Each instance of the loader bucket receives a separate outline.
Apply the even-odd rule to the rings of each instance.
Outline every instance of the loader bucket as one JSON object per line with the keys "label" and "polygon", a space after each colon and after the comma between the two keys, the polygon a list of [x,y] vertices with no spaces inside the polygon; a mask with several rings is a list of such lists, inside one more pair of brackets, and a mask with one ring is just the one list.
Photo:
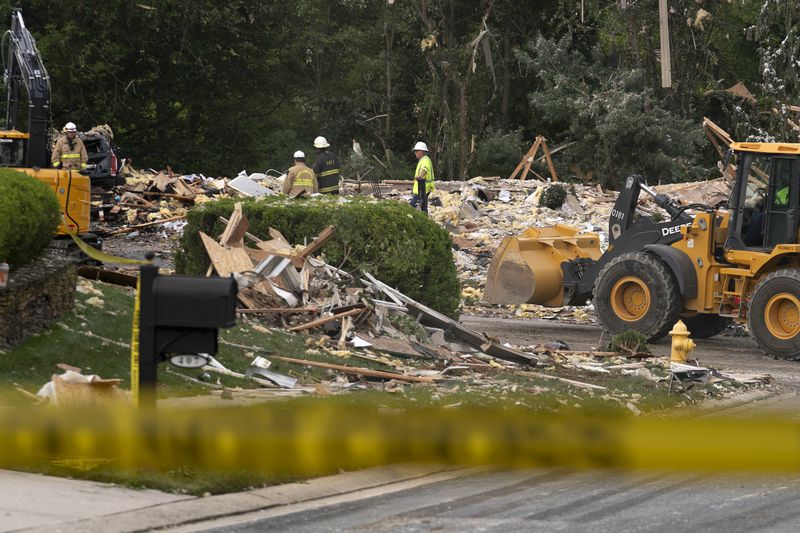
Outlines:
{"label": "loader bucket", "polygon": [[560,224],[553,227],[543,228],[527,228],[520,237],[506,237],[496,252],[489,267],[483,300],[491,304],[517,304],[530,303],[556,307],[564,305],[562,263],[578,258],[588,258],[596,260],[603,254],[600,249],[598,235],[594,233],[579,233],[579,228]]}

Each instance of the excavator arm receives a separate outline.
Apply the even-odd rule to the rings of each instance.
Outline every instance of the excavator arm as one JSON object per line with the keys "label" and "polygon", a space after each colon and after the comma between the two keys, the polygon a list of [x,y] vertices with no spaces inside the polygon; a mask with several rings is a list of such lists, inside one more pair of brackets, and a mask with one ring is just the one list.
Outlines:
{"label": "excavator arm", "polygon": [[20,9],[13,9],[11,29],[7,33],[4,43],[7,48],[7,57],[4,74],[4,80],[7,92],[6,129],[19,130],[20,87],[24,86],[28,99],[28,128],[29,138],[25,164],[29,167],[49,167],[48,136],[50,117],[50,86],[49,77],[33,37],[25,26]]}

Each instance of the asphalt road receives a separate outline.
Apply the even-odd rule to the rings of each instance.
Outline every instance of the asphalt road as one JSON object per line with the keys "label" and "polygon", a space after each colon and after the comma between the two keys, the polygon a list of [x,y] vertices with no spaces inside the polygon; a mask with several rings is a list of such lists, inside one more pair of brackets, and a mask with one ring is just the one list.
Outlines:
{"label": "asphalt road", "polygon": [[265,532],[274,531],[330,532],[335,531],[407,532],[430,531],[445,532],[468,531],[506,532],[527,531],[601,532],[636,531],[649,532],[698,530],[707,532],[796,531],[800,528],[800,478],[715,476],[699,474],[664,475],[657,473],[590,472],[538,469],[525,471],[483,473],[390,494],[349,500],[345,497],[272,509],[219,522],[208,528],[197,525],[190,531]]}
{"label": "asphalt road", "polygon": [[[760,476],[608,471],[575,472],[563,469],[539,469],[522,471],[490,471],[408,489],[388,487],[381,493],[354,494],[270,509],[194,526],[181,531],[230,531],[234,532],[287,531],[319,532],[342,531],[407,532],[428,531],[448,532],[463,531],[513,532],[518,531],[640,531],[644,532],[677,531],[733,532],[737,531],[800,531],[800,475]],[[696,357],[705,365],[721,369],[771,374],[780,385],[777,396],[739,407],[751,412],[763,408],[783,409],[786,415],[800,417],[800,363],[775,360],[761,353],[751,338],[721,337],[697,341]],[[462,323],[516,345],[533,345],[561,339],[577,350],[601,346],[600,327],[541,320],[517,320],[463,316]],[[665,340],[655,345],[655,351],[667,354],[670,344]]]}

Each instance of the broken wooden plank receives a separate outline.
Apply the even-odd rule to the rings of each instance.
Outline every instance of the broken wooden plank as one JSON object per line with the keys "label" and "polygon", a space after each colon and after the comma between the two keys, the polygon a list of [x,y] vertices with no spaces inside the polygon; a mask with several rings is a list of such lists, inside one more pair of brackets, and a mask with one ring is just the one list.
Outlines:
{"label": "broken wooden plank", "polygon": [[217,273],[220,277],[228,277],[235,272],[241,272],[253,270],[253,264],[246,251],[242,248],[235,248],[227,249],[223,247],[203,232],[198,232],[201,238],[211,261]]}
{"label": "broken wooden plank", "polygon": [[419,377],[406,375],[363,368],[319,362],[303,359],[299,359],[280,356],[271,356],[270,358],[286,362],[323,368],[340,371],[346,373],[378,378],[423,383],[432,383],[436,381],[433,377]]}
{"label": "broken wooden plank", "polygon": [[243,247],[243,238],[249,227],[248,219],[243,215],[241,202],[237,202],[234,207],[231,217],[225,229],[220,237],[220,244],[227,247]]}
{"label": "broken wooden plank", "polygon": [[607,390],[607,387],[592,384],[546,374],[538,372],[524,371],[518,371],[516,374],[527,377],[540,378],[554,380],[566,383],[580,388],[596,390]]}
{"label": "broken wooden plank", "polygon": [[178,178],[174,183],[172,183],[174,189],[177,194],[183,197],[189,198],[194,200],[197,194],[184,182],[182,178]]}
{"label": "broken wooden plank", "polygon": [[524,181],[527,177],[527,175],[531,169],[532,164],[535,157],[541,144],[543,137],[538,135],[531,150],[531,154],[526,163],[524,167],[523,172],[519,179]]}
{"label": "broken wooden plank", "polygon": [[182,215],[160,220],[154,221],[136,225],[103,234],[107,236],[111,236],[123,234],[132,232],[137,230],[146,228],[171,222],[186,219],[185,215]]}
{"label": "broken wooden plank", "polygon": [[289,308],[263,308],[241,309],[237,309],[237,313],[248,314],[293,314],[312,313],[319,312],[319,307],[315,306],[309,306],[311,307]]}
{"label": "broken wooden plank", "polygon": [[164,197],[189,202],[194,202],[194,197],[183,196],[178,194],[149,191],[147,191],[142,193],[143,195],[153,197]]}
{"label": "broken wooden plank", "polygon": [[527,161],[535,155],[534,148],[536,146],[536,142],[534,141],[529,149],[520,161],[516,168],[509,177],[509,179],[514,179],[521,169],[526,165]]}
{"label": "broken wooden plank", "polygon": [[299,255],[305,259],[312,255],[322,247],[335,233],[335,226],[331,225],[323,229],[314,240],[314,241],[302,250]]}
{"label": "broken wooden plank", "polygon": [[357,315],[365,311],[366,307],[363,306],[338,313],[331,316],[325,317],[303,324],[288,328],[287,331],[295,332],[314,328],[332,321],[351,316]]}
{"label": "broken wooden plank", "polygon": [[558,182],[558,178],[555,167],[552,160],[550,151],[549,150],[545,139],[543,137],[541,145],[547,165],[553,181]]}

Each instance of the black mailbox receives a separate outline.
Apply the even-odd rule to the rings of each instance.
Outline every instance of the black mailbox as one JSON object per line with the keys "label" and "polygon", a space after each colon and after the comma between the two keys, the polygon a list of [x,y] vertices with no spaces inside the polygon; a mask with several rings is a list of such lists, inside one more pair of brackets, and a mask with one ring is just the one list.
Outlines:
{"label": "black mailbox", "polygon": [[235,325],[236,317],[237,284],[233,278],[213,278],[182,276],[159,276],[157,266],[147,265],[140,268],[139,296],[139,363],[138,370],[139,406],[154,407],[156,402],[157,364],[166,359],[166,354],[213,354],[217,352],[218,328],[226,328]]}
{"label": "black mailbox", "polygon": [[208,328],[214,329],[232,327],[236,321],[236,306],[237,284],[233,278],[202,278],[187,276],[158,276],[154,281],[152,289],[155,297],[155,326],[164,327]]}

